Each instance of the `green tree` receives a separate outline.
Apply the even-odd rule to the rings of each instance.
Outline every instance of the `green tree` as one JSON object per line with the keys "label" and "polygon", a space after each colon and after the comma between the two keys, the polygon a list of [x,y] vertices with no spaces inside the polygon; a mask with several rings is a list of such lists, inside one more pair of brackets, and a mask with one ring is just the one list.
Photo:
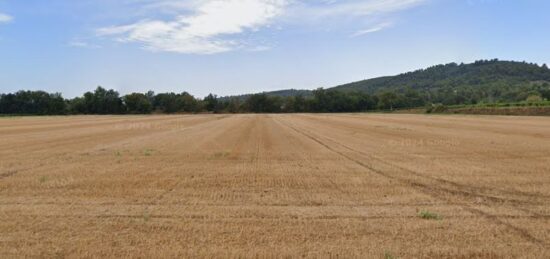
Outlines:
{"label": "green tree", "polygon": [[237,113],[241,112],[241,101],[237,98],[232,98],[226,103],[226,107],[225,110],[230,113]]}
{"label": "green tree", "polygon": [[78,101],[82,101],[83,113],[88,114],[123,114],[126,110],[122,98],[120,98],[119,93],[114,90],[107,90],[102,87],[98,87],[93,93],[89,92],[85,93],[83,99]]}
{"label": "green tree", "polygon": [[153,107],[147,96],[147,95],[140,93],[131,93],[133,94],[125,95],[123,99],[127,109],[127,112],[133,114],[148,114],[152,112]]}
{"label": "green tree", "polygon": [[209,94],[208,96],[204,98],[203,103],[204,101],[204,105],[207,111],[212,112],[217,112],[219,107],[219,102],[217,96],[212,94]]}
{"label": "green tree", "polygon": [[379,97],[378,108],[384,110],[393,110],[395,107],[396,102],[397,104],[398,98],[398,97],[396,93],[392,92],[384,92],[379,95]]}
{"label": "green tree", "polygon": [[184,92],[178,96],[178,105],[181,111],[186,112],[199,112],[200,108],[199,103],[195,97],[190,94],[186,92]]}
{"label": "green tree", "polygon": [[258,113],[276,113],[281,112],[281,99],[278,97],[271,97],[264,93],[262,94],[258,94],[252,95],[246,100],[245,105],[249,112]]}
{"label": "green tree", "polygon": [[5,114],[20,114],[53,115],[65,114],[67,111],[67,104],[61,94],[57,93],[52,94],[42,91],[19,91],[13,94],[4,94],[0,95],[0,113]]}
{"label": "green tree", "polygon": [[159,110],[165,113],[169,114],[178,112],[180,107],[179,108],[178,101],[178,96],[174,93],[163,93],[155,96],[154,101],[154,107]]}

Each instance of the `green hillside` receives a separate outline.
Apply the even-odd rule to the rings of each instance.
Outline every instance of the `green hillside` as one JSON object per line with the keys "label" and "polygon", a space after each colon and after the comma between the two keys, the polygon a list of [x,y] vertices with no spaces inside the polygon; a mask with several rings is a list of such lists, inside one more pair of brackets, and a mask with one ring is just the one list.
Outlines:
{"label": "green hillside", "polygon": [[[545,65],[540,66],[536,64],[522,62],[491,60],[481,60],[470,64],[458,64],[454,63],[433,66],[428,68],[393,76],[380,77],[328,88],[329,91],[360,92],[372,95],[388,94],[390,93],[422,99],[424,103],[441,103],[449,105],[506,102],[518,102],[527,100],[530,96],[533,98],[550,99],[550,69]],[[312,95],[312,91],[302,90],[283,90],[265,93],[270,96],[286,97],[300,95],[307,97]]]}
{"label": "green hillside", "polygon": [[500,101],[511,102],[522,101],[533,95],[549,98],[550,69],[545,65],[541,66],[532,63],[493,60],[480,61],[470,64],[460,64],[452,63],[444,65],[439,65],[395,76],[383,77],[356,82],[335,87],[330,90],[353,91],[359,91],[374,94],[390,91],[400,93],[405,93],[412,90],[417,92],[429,102],[439,102],[449,104],[466,104],[482,102],[496,102]]}

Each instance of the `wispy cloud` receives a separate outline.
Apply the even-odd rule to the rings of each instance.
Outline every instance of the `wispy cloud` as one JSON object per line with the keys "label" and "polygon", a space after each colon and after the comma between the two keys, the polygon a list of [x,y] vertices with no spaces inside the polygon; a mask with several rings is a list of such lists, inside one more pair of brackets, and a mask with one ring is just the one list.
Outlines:
{"label": "wispy cloud", "polygon": [[259,45],[261,46],[256,46],[252,48],[248,49],[249,51],[254,52],[259,52],[266,51],[271,49],[271,47],[267,46]]}
{"label": "wispy cloud", "polygon": [[3,24],[12,22],[14,18],[12,16],[2,13],[0,13],[0,24]]}
{"label": "wispy cloud", "polygon": [[306,10],[303,11],[309,15],[319,18],[322,18],[338,16],[367,16],[381,14],[398,11],[410,8],[426,2],[428,0],[343,0],[341,1],[324,1],[325,4],[314,6],[306,6]]}
{"label": "wispy cloud", "polygon": [[[129,24],[111,26],[100,28],[96,31],[98,36],[111,38],[124,43],[137,43],[147,50],[173,52],[189,54],[212,54],[230,51],[237,49],[253,50],[265,50],[266,46],[252,46],[244,40],[240,36],[253,34],[278,22],[289,21],[293,24],[311,21],[322,23],[329,19],[362,19],[371,21],[358,26],[368,26],[375,21],[379,23],[358,31],[351,36],[355,37],[378,31],[392,26],[391,22],[381,22],[380,16],[414,7],[430,0],[320,0],[316,1],[306,0],[191,0],[187,1],[177,0],[127,0],[142,5],[143,12],[152,14],[149,17]],[[172,18],[158,18],[158,13],[173,13]]]}
{"label": "wispy cloud", "polygon": [[391,22],[386,22],[384,23],[378,24],[372,27],[366,29],[360,30],[351,35],[351,37],[357,37],[372,33],[380,31],[390,27],[393,25]]}
{"label": "wispy cloud", "polygon": [[67,43],[67,46],[76,48],[80,48],[95,49],[101,48],[101,46],[94,44],[82,39],[76,38],[74,39],[73,39]]}

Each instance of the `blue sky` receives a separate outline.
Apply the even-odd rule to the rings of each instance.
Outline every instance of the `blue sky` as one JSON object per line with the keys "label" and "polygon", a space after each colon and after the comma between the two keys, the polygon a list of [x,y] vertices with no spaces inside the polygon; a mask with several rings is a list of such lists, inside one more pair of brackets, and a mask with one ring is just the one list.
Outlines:
{"label": "blue sky", "polygon": [[11,92],[22,89],[62,92],[66,97],[74,97],[99,85],[125,93],[142,92],[152,89],[156,92],[187,91],[200,97],[212,92],[220,96],[291,88],[308,89],[327,87],[373,77],[396,74],[441,63],[462,62],[494,58],[550,64],[550,1],[540,0],[262,0],[0,0],[0,92]]}

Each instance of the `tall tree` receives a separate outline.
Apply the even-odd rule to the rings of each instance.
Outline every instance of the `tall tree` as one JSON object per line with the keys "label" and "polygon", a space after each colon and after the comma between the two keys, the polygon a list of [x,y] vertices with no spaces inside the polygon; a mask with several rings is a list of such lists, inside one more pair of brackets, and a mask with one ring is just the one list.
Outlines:
{"label": "tall tree", "polygon": [[206,97],[205,97],[203,101],[205,106],[206,110],[210,112],[217,112],[219,107],[219,102],[217,96],[213,94],[210,94]]}

